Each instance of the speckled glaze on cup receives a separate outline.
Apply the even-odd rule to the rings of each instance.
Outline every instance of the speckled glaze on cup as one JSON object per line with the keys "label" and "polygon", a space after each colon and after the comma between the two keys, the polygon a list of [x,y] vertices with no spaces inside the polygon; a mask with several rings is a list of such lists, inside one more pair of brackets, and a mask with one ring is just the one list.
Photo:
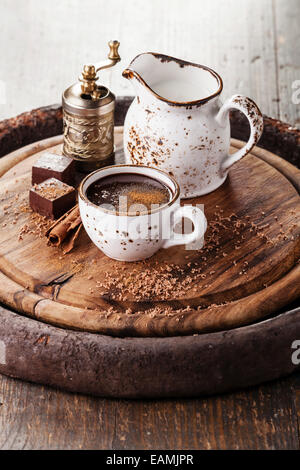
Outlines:
{"label": "speckled glaze on cup", "polygon": [[[79,206],[81,218],[86,231],[93,243],[104,253],[111,258],[122,261],[136,261],[148,258],[162,248],[193,243],[203,237],[207,227],[206,219],[202,211],[198,208],[190,205],[180,207],[180,190],[176,181],[164,172],[147,166],[125,165],[115,165],[97,170],[84,178],[79,188]],[[155,179],[169,188],[171,195],[170,200],[166,204],[148,211],[143,212],[139,215],[119,213],[93,204],[87,197],[87,191],[90,185],[96,181],[110,175],[124,173],[134,173]],[[194,228],[191,233],[183,234],[174,233],[174,226],[184,217],[191,220]]]}
{"label": "speckled glaze on cup", "polygon": [[[232,165],[250,152],[261,136],[263,128],[263,118],[256,104],[249,98],[239,95],[234,95],[222,104],[221,98],[223,87],[222,79],[219,74],[207,67],[160,54],[148,52],[137,56],[123,73],[123,76],[131,81],[137,94],[127,113],[124,125],[124,150],[126,163],[146,165],[165,171],[176,179],[180,186],[182,198],[188,198],[207,194],[218,188],[225,180]],[[230,128],[229,113],[231,109],[237,109],[247,117],[250,127],[250,138],[243,148],[230,155]]]}

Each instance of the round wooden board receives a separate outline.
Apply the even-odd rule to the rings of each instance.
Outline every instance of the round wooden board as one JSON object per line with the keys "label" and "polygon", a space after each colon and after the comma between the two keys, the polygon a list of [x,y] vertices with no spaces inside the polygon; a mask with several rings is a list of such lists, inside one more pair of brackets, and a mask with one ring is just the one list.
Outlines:
{"label": "round wooden board", "polygon": [[[184,202],[203,204],[209,227],[205,237],[205,246],[200,250],[188,250],[183,246],[160,251],[150,259],[140,263],[122,263],[111,260],[95,247],[84,232],[72,253],[64,256],[61,249],[47,246],[45,237],[23,232],[25,227],[34,228],[33,216],[28,210],[28,191],[30,187],[32,164],[45,150],[60,153],[62,137],[57,136],[19,150],[3,158],[0,163],[1,186],[0,193],[0,300],[19,311],[46,322],[65,327],[120,336],[156,336],[183,335],[234,328],[263,318],[293,301],[300,295],[300,267],[298,263],[300,248],[300,172],[286,162],[264,150],[257,149],[233,167],[226,182],[214,193]],[[122,128],[116,128],[117,160],[122,161]],[[243,142],[233,141],[232,151],[242,146]]]}
{"label": "round wooden board", "polygon": [[[180,337],[154,338],[119,338],[55,327],[11,311],[10,305],[20,305],[20,310],[32,311],[34,301],[43,303],[39,296],[33,293],[24,296],[24,289],[3,275],[1,280],[8,289],[6,306],[0,307],[0,372],[13,377],[62,388],[66,390],[108,397],[138,398],[195,396],[213,394],[254,385],[281,377],[300,369],[300,365],[292,360],[294,341],[300,339],[300,308],[275,315],[269,319],[228,331]],[[57,135],[62,130],[62,111],[59,105],[34,110],[0,123],[0,156],[38,140]],[[259,145],[295,164],[300,160],[300,131],[285,123],[264,116],[265,128]],[[294,166],[261,149],[256,149],[257,155],[277,168],[279,172],[284,173],[295,188],[299,187],[299,173]],[[231,120],[233,137],[247,141],[248,123],[237,113],[233,113]],[[299,275],[296,269],[292,269],[283,278],[281,303],[287,305],[287,295],[290,287],[295,285]],[[116,123],[121,126],[132,97],[120,97],[116,104]],[[261,290],[265,298],[265,308],[275,309],[271,287]],[[264,308],[261,298],[255,297],[249,307]],[[4,170],[10,168],[13,157],[9,156],[2,159]],[[26,149],[14,153],[17,161],[28,156]],[[53,302],[53,315],[57,307]],[[277,292],[278,280],[273,292]]]}

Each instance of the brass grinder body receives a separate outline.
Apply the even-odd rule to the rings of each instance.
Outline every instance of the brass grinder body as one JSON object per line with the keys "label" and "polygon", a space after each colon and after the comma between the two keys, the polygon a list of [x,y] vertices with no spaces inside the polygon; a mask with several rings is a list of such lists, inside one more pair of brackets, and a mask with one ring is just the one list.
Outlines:
{"label": "brass grinder body", "polygon": [[98,78],[96,72],[103,69],[111,67],[121,59],[118,53],[119,41],[109,41],[110,52],[107,60],[101,63],[99,67],[92,65],[85,65],[79,81],[65,90],[62,97],[63,117],[63,133],[64,137],[63,146],[63,154],[76,160],[77,168],[80,172],[88,173],[94,170],[114,163],[114,120],[115,98],[114,94],[104,86],[99,86],[96,82]]}
{"label": "brass grinder body", "polygon": [[[66,90],[63,95],[63,131],[64,135],[63,150],[64,154],[76,160],[78,170],[85,173],[110,164],[114,163],[114,119],[115,97],[107,88],[101,87],[104,92],[102,97],[95,101],[78,96],[78,99],[74,99],[74,88],[80,88],[80,84],[75,84]],[[80,106],[81,100],[85,106]]]}

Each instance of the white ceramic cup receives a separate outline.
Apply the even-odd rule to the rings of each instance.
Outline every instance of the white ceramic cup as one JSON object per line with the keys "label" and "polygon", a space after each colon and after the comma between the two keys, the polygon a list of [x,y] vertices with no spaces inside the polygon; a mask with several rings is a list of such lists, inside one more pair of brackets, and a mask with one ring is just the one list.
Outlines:
{"label": "white ceramic cup", "polygon": [[[180,206],[180,191],[179,186],[175,180],[164,172],[150,167],[131,165],[114,165],[97,170],[84,178],[79,188],[79,206],[81,218],[86,231],[93,242],[101,251],[111,258],[122,261],[136,261],[148,258],[162,248],[193,243],[203,237],[207,227],[206,219],[201,209],[190,205]],[[138,215],[130,213],[118,213],[113,207],[109,208],[93,204],[87,197],[87,191],[91,184],[105,177],[123,173],[132,173],[149,177],[161,183],[170,190],[170,199],[166,204],[159,206],[152,206],[151,211],[146,208]],[[183,217],[189,219],[193,225],[193,232],[184,234],[174,233],[174,227]]]}

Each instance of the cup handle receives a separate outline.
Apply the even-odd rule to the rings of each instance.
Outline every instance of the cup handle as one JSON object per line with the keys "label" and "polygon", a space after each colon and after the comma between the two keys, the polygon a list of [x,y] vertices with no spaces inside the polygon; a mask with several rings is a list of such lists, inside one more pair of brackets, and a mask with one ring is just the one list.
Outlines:
{"label": "cup handle", "polygon": [[263,131],[263,117],[257,105],[250,99],[241,95],[234,95],[225,102],[219,111],[216,117],[218,124],[222,127],[226,126],[228,121],[227,120],[230,109],[236,109],[243,113],[248,118],[250,126],[250,136],[248,142],[240,149],[234,153],[225,157],[221,164],[221,170],[223,174],[226,173],[231,166],[243,157],[249,153],[259,140]]}
{"label": "cup handle", "polygon": [[166,240],[162,247],[163,248],[168,248],[172,246],[180,245],[189,244],[200,238],[205,234],[207,227],[207,221],[205,216],[203,212],[199,208],[189,205],[185,205],[187,206],[178,207],[173,214],[173,220],[171,228],[171,234],[174,233],[174,228],[176,224],[180,220],[184,217],[189,218],[192,222],[194,226],[193,232],[186,234],[177,234],[179,238]]}

